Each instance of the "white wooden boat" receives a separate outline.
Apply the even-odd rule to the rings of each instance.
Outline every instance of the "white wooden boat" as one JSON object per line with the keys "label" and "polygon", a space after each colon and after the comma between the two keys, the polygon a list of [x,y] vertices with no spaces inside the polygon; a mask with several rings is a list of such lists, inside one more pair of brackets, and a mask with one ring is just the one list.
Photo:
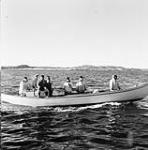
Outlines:
{"label": "white wooden boat", "polygon": [[14,104],[29,106],[35,107],[40,106],[61,106],[80,105],[91,104],[95,104],[107,102],[118,102],[129,101],[133,101],[140,100],[144,98],[148,95],[148,84],[145,84],[140,86],[132,88],[131,88],[124,90],[109,92],[111,91],[105,92],[101,92],[94,94],[80,94],[70,95],[58,97],[43,98],[31,97],[23,97],[11,95],[1,94],[1,100],[4,101]]}

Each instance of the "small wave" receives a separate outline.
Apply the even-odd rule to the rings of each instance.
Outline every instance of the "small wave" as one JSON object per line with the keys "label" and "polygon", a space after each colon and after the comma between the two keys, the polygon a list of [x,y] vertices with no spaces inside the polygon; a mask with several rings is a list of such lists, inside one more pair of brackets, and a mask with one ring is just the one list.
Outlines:
{"label": "small wave", "polygon": [[66,108],[62,107],[56,107],[54,110],[54,111],[59,112],[77,112],[82,111],[88,109],[96,109],[102,107],[106,105],[118,106],[122,103],[115,102],[111,102],[109,103],[105,103],[92,105],[80,107],[70,107]]}
{"label": "small wave", "polygon": [[148,113],[146,113],[142,115],[145,117],[148,117]]}
{"label": "small wave", "polygon": [[140,101],[142,102],[138,102],[138,107],[141,109],[148,109],[148,101]]}

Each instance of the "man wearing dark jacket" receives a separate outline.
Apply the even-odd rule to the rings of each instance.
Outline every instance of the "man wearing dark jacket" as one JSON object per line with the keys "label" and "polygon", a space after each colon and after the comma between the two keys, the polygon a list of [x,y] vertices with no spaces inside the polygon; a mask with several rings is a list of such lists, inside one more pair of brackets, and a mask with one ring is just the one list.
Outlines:
{"label": "man wearing dark jacket", "polygon": [[45,79],[44,80],[44,75],[41,75],[41,79],[38,84],[39,88],[39,94],[38,92],[39,96],[39,97],[44,98],[46,96],[46,92],[48,92],[48,89],[46,87],[47,83]]}

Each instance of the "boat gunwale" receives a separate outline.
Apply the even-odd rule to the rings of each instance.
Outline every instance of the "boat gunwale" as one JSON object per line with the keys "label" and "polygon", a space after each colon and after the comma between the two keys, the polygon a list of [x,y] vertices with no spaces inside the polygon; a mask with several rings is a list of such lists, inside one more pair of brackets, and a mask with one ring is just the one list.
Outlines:
{"label": "boat gunwale", "polygon": [[100,92],[96,93],[92,94],[94,93],[80,94],[75,94],[77,95],[73,94],[75,95],[69,95],[63,97],[65,98],[73,98],[77,97],[75,98],[79,97],[83,97],[96,96],[106,95],[113,94],[123,93],[127,92],[132,91],[143,88],[144,87],[148,86],[148,83],[135,87],[133,87],[126,89],[114,91]]}
{"label": "boat gunwale", "polygon": [[[54,96],[47,98],[32,97],[21,97],[23,98],[27,98],[32,99],[30,98],[37,99],[45,99],[45,100],[49,99],[53,99],[58,98],[56,99],[67,98],[65,99],[72,98],[84,97],[97,96],[107,95],[114,94],[118,94],[132,91],[140,89],[145,87],[148,86],[148,83],[135,87],[132,87],[130,88],[117,91],[109,91],[94,93],[90,93],[78,94],[66,95],[58,96]],[[3,93],[1,94],[4,95],[2,94],[10,96],[15,96],[20,97],[16,95],[12,95]]]}

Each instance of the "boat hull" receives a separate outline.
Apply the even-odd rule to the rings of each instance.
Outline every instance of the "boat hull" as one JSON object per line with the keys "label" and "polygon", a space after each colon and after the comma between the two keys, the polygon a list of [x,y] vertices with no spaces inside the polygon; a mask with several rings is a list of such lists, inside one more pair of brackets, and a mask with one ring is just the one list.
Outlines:
{"label": "boat hull", "polygon": [[2,101],[5,101],[13,104],[29,106],[35,107],[40,106],[61,106],[76,105],[95,104],[109,102],[117,102],[130,101],[134,101],[142,99],[148,95],[148,84],[147,84],[137,87],[119,91],[111,92],[102,92],[94,94],[80,94],[72,95],[57,97],[45,98],[27,97],[23,97],[11,95],[1,94],[1,97]]}

